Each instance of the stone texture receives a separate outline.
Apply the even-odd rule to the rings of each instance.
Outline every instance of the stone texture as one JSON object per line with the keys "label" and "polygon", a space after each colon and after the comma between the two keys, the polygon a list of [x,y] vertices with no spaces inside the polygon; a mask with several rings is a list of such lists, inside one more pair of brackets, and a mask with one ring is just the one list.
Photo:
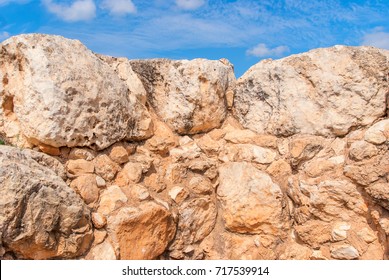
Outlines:
{"label": "stone texture", "polygon": [[103,154],[95,158],[94,163],[96,173],[104,179],[107,180],[112,180],[116,175],[120,168],[120,166],[109,158],[108,156]]}
{"label": "stone texture", "polygon": [[383,143],[389,139],[389,119],[385,119],[376,123],[367,130],[364,137],[367,142],[378,145]]}
{"label": "stone texture", "polygon": [[112,238],[120,253],[120,259],[144,259],[154,259],[164,252],[168,244],[174,236],[175,228],[172,216],[166,208],[153,202],[149,202],[139,206],[139,208],[131,208],[127,207],[120,209],[117,215],[111,216],[108,220],[108,230]]}
{"label": "stone texture", "polygon": [[330,48],[313,50],[306,53],[291,56],[278,60],[264,60],[251,67],[237,82],[234,100],[234,113],[244,127],[248,128],[258,133],[267,133],[280,136],[288,136],[300,133],[327,136],[342,136],[348,133],[352,127],[369,125],[386,113],[385,96],[388,86],[385,80],[389,56],[389,51],[370,47],[354,47],[336,46]]}
{"label": "stone texture", "polygon": [[181,134],[190,134],[208,131],[219,126],[226,116],[227,110],[225,95],[228,90],[233,87],[235,80],[232,66],[218,61],[213,61],[202,59],[173,61],[165,59],[155,59],[151,60],[136,60],[130,61],[133,70],[137,73],[145,88],[148,95],[148,100],[151,104],[160,118],[170,126],[175,131]]}
{"label": "stone texture", "polygon": [[93,236],[90,213],[83,201],[76,194],[53,170],[35,160],[26,153],[16,148],[5,146],[0,146],[0,218],[1,246],[7,251],[11,251],[20,258],[35,259],[64,258],[73,258],[81,255],[90,247]]}
{"label": "stone texture", "polygon": [[250,163],[227,163],[219,168],[220,178],[219,176],[220,183],[217,192],[217,194],[222,206],[222,216],[225,222],[226,228],[233,232],[244,233],[262,233],[281,237],[284,235],[283,231],[288,228],[288,224],[284,203],[283,195],[279,186],[273,182],[268,174],[257,169]]}
{"label": "stone texture", "polygon": [[89,175],[85,175],[77,177],[70,185],[82,198],[85,202],[87,204],[93,203],[97,201],[99,197],[99,189],[97,186],[96,180],[96,176],[91,174]]}
{"label": "stone texture", "polygon": [[[136,98],[132,98],[126,85],[108,65],[98,58],[94,54],[78,41],[66,39],[58,36],[35,34],[29,34],[9,38],[1,44],[1,53],[0,80],[1,104],[6,104],[7,114],[0,114],[2,122],[8,123],[13,121],[20,129],[20,134],[24,135],[31,143],[37,144],[41,143],[55,147],[66,146],[70,147],[79,146],[87,146],[102,149],[122,139],[143,138],[136,129],[137,124],[144,120],[142,118],[147,112],[141,103],[139,107]],[[1,130],[8,134],[2,126]],[[14,114],[16,121],[11,118]]]}
{"label": "stone texture", "polygon": [[124,205],[128,200],[126,196],[120,188],[119,186],[113,185],[108,188],[102,192],[100,199],[100,201],[98,211],[101,215],[106,216],[110,214]]}
{"label": "stone texture", "polygon": [[83,159],[78,159],[76,160],[70,160],[68,161],[66,166],[68,174],[75,176],[84,175],[84,174],[93,173],[94,171],[94,165],[90,162]]}
{"label": "stone texture", "polygon": [[342,259],[349,260],[356,259],[359,257],[359,253],[358,252],[353,246],[347,245],[334,245],[331,249],[331,256],[336,259]]}

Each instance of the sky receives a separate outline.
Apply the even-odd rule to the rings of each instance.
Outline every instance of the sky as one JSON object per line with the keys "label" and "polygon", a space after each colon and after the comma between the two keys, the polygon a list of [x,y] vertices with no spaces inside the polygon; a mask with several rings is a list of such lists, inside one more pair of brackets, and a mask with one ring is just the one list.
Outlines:
{"label": "sky", "polygon": [[236,77],[239,77],[253,65],[263,59],[270,58],[276,59],[317,48],[338,45],[349,45],[353,46],[368,45],[389,49],[389,0],[354,1],[328,0],[214,0],[152,0],[148,1],[128,0],[83,0],[61,1],[43,0],[39,1],[19,0],[0,0],[0,41],[19,34],[28,33],[41,33],[61,35],[65,37],[79,40],[94,52],[108,55],[135,58],[154,58],[187,59],[200,58],[215,59],[226,58],[234,64]]}

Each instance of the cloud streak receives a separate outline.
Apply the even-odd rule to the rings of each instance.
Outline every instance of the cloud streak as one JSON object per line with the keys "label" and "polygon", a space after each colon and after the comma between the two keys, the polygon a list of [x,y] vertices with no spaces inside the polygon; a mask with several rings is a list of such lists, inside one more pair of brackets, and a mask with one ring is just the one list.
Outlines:
{"label": "cloud streak", "polygon": [[249,55],[261,58],[266,57],[280,57],[284,55],[286,53],[290,51],[288,47],[283,45],[282,46],[278,46],[274,48],[270,48],[265,45],[267,44],[261,43],[246,51],[246,54]]}
{"label": "cloud streak", "polygon": [[178,8],[185,10],[195,10],[199,8],[205,4],[205,0],[176,0],[175,2]]}
{"label": "cloud streak", "polygon": [[96,6],[93,0],[77,0],[73,2],[69,5],[63,4],[59,4],[51,0],[43,0],[43,3],[49,12],[55,15],[65,21],[71,22],[84,21],[88,21],[93,19],[96,15]]}
{"label": "cloud streak", "polygon": [[131,0],[103,0],[100,7],[109,11],[111,15],[118,16],[124,16],[128,14],[132,14],[136,13],[137,10],[135,5],[134,4]]}
{"label": "cloud streak", "polygon": [[369,46],[373,46],[379,48],[388,49],[389,51],[389,33],[382,30],[382,28],[377,28],[371,33],[365,34],[363,37],[362,45]]}

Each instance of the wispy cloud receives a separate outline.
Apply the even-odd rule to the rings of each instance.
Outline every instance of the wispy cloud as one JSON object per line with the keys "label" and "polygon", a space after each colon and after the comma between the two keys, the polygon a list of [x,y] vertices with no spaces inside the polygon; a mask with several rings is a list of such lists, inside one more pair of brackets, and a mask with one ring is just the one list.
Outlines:
{"label": "wispy cloud", "polygon": [[175,1],[178,8],[185,10],[194,10],[199,8],[205,4],[205,0],[177,0]]}
{"label": "wispy cloud", "polygon": [[246,54],[249,55],[263,58],[264,57],[279,57],[290,51],[288,47],[283,45],[272,48],[267,47],[265,43],[260,43],[254,47],[248,50],[247,50]]}
{"label": "wispy cloud", "polygon": [[0,0],[0,6],[2,6],[12,3],[24,4],[30,2],[30,0]]}
{"label": "wispy cloud", "polygon": [[2,41],[8,38],[9,36],[10,38],[10,34],[8,32],[4,31],[0,31],[0,41]]}
{"label": "wispy cloud", "polygon": [[71,22],[82,21],[87,21],[95,18],[96,14],[96,6],[93,0],[77,0],[73,2],[69,5],[70,4],[57,3],[51,0],[43,0],[43,3],[49,12],[54,14],[65,21]]}
{"label": "wispy cloud", "polygon": [[101,4],[101,8],[108,10],[109,10],[110,14],[114,15],[115,16],[124,16],[128,14],[131,14],[136,13],[136,7],[132,1],[130,0],[103,0]]}
{"label": "wispy cloud", "polygon": [[366,34],[363,37],[362,45],[369,46],[373,46],[378,48],[389,49],[389,34],[388,32],[384,32],[383,28],[379,27],[375,29],[370,33]]}

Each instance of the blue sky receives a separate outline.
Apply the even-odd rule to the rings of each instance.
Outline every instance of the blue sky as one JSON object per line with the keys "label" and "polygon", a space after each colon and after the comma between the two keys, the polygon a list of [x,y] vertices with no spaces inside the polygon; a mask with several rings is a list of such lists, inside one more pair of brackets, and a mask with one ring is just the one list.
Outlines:
{"label": "blue sky", "polygon": [[0,0],[0,41],[17,34],[26,33],[41,33],[56,34],[78,39],[95,52],[116,56],[124,56],[130,58],[146,58],[165,57],[175,59],[189,59],[200,57],[211,59],[228,58],[235,66],[236,77],[240,76],[252,65],[265,58],[278,58],[320,47],[326,47],[338,44],[358,46],[369,45],[389,49],[389,0],[358,1],[322,0],[234,0],[152,0],[148,1],[128,0],[86,0],[58,1]]}

